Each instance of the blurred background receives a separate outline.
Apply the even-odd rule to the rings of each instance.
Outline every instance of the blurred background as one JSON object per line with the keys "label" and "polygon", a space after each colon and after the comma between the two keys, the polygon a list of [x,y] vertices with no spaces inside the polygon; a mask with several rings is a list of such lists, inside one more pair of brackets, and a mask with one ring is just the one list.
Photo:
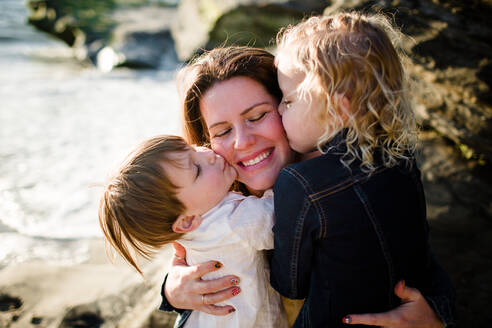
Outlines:
{"label": "blurred background", "polygon": [[441,263],[451,276],[457,289],[458,327],[486,327],[492,320],[488,305],[492,304],[492,137],[492,94],[490,89],[492,80],[492,1],[426,0],[398,1],[177,0],[0,0],[0,327],[39,327],[168,327],[174,318],[153,310],[159,300],[159,289],[169,253],[165,250],[160,259],[148,265],[145,281],[122,264],[108,265],[97,219],[97,203],[106,174],[142,139],[161,133],[180,134],[180,116],[174,79],[177,70],[196,54],[220,45],[239,44],[274,49],[274,37],[279,29],[310,15],[349,10],[379,11],[390,15],[408,37],[403,43],[412,61],[408,71],[416,83],[415,97],[418,115],[422,128],[419,163],[422,170],[428,206],[432,245]]}

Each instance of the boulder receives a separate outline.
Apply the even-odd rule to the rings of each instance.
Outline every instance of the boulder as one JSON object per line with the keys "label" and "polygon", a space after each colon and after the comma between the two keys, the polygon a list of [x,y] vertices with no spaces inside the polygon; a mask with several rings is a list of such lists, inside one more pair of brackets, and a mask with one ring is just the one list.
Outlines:
{"label": "boulder", "polygon": [[31,12],[28,22],[33,26],[58,38],[75,49],[76,56],[81,60],[88,59],[103,71],[111,70],[115,66],[125,66],[135,68],[157,68],[164,64],[171,63],[176,64],[177,58],[174,48],[174,43],[170,31],[171,22],[176,16],[176,6],[164,5],[155,2],[150,5],[145,1],[134,1],[133,6],[122,0],[86,1],[82,2],[71,0],[29,0],[28,5]]}
{"label": "boulder", "polygon": [[[175,7],[162,7],[148,6],[137,8],[124,8],[116,10],[112,13],[112,18],[115,23],[115,27],[111,31],[110,39],[104,43],[104,48],[91,52],[91,56],[96,55],[92,60],[100,68],[104,71],[109,69],[113,66],[120,65],[133,68],[156,68],[170,64],[174,66],[177,62],[177,56],[174,47],[174,42],[171,35],[170,29],[170,25],[175,17],[176,11]],[[112,57],[107,55],[112,53]]]}
{"label": "boulder", "polygon": [[273,41],[279,29],[290,24],[294,24],[308,14],[320,14],[328,3],[324,1],[248,0],[182,0],[178,7],[178,18],[172,26],[172,34],[175,41],[177,54],[180,60],[188,60],[205,49],[211,49],[220,45],[246,45],[260,47],[266,47],[275,45]]}

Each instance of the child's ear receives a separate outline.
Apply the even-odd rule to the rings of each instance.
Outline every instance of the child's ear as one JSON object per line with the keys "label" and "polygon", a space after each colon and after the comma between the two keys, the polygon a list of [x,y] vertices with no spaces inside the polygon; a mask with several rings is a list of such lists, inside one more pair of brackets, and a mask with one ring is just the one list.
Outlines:
{"label": "child's ear", "polygon": [[341,118],[345,124],[348,119],[350,114],[350,110],[351,106],[350,101],[347,96],[339,94],[336,94],[337,100],[339,106]]}
{"label": "child's ear", "polygon": [[194,230],[201,224],[202,220],[201,216],[190,216],[182,215],[178,217],[178,219],[173,223],[172,228],[172,230],[177,233],[186,233],[190,232]]}

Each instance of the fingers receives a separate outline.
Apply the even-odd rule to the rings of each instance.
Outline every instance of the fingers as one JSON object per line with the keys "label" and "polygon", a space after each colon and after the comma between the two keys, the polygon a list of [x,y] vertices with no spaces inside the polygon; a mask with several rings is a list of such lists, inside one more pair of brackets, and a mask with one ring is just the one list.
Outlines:
{"label": "fingers", "polygon": [[216,304],[227,300],[237,295],[241,292],[241,288],[236,286],[235,287],[231,287],[214,293],[206,294],[204,295],[203,302],[208,305],[211,304]]}
{"label": "fingers", "polygon": [[[225,290],[228,288],[233,287],[239,285],[240,281],[238,277],[231,275],[229,275],[224,277],[212,280],[203,280],[199,282],[198,287],[199,288],[195,291],[199,294],[212,294],[221,291]],[[209,304],[213,304],[210,301]]]}
{"label": "fingers", "polygon": [[209,314],[222,316],[227,315],[235,311],[234,307],[233,307],[229,305],[224,306],[208,305],[204,305],[198,310],[204,312],[205,312]]}
{"label": "fingers", "polygon": [[346,324],[360,324],[372,326],[391,326],[393,323],[392,316],[387,313],[378,313],[376,314],[352,314],[344,317],[342,322]]}
{"label": "fingers", "polygon": [[219,270],[223,266],[220,262],[216,261],[209,261],[194,266],[190,266],[189,269],[189,273],[194,279],[198,279],[200,278],[207,273]]}
{"label": "fingers", "polygon": [[222,291],[214,293],[202,295],[200,301],[202,305],[197,309],[210,314],[217,315],[226,315],[235,311],[234,307],[229,305],[223,306],[219,306],[215,305],[215,304],[226,300],[234,296],[238,295],[241,291],[240,287],[234,286],[236,287],[231,287]]}
{"label": "fingers", "polygon": [[[205,274],[222,268],[222,264],[217,261],[207,261],[209,262],[202,263],[195,266],[191,266],[187,268],[187,273],[191,275],[191,278],[196,279],[200,278]],[[188,266],[186,260],[186,250],[182,245],[177,242],[173,242],[172,244],[175,252],[173,257],[172,264],[174,266]]]}
{"label": "fingers", "polygon": [[187,265],[186,258],[186,251],[184,247],[180,244],[178,242],[174,242],[172,243],[174,250],[174,255],[172,261],[172,265],[182,265],[186,266]]}
{"label": "fingers", "polygon": [[406,286],[404,280],[402,280],[397,283],[394,289],[394,291],[395,295],[399,297],[402,301],[404,303],[414,301],[422,297],[421,293],[416,289]]}

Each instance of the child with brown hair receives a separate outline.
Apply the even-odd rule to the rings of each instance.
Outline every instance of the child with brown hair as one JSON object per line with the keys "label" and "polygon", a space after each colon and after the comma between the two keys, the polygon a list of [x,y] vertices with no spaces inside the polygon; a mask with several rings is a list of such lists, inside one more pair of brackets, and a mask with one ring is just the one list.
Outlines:
{"label": "child with brown hair", "polygon": [[218,272],[211,272],[201,278],[213,279],[230,274],[239,274],[242,284],[249,288],[242,290],[237,286],[235,292],[240,295],[228,301],[235,313],[224,316],[217,316],[198,311],[192,311],[184,327],[287,327],[287,322],[280,303],[280,297],[269,285],[269,275],[268,264],[262,251],[273,247],[273,200],[271,194],[262,198],[248,197],[229,191],[238,173],[223,158],[207,148],[192,148],[180,137],[163,135],[144,141],[128,157],[108,183],[100,202],[99,220],[106,239],[138,272],[142,273],[135,258],[134,253],[150,258],[152,254],[166,244],[177,241],[186,248],[186,260],[190,265],[218,258],[217,269],[224,267]]}
{"label": "child with brown hair", "polygon": [[383,15],[366,15],[358,13],[343,13],[324,17],[313,17],[295,26],[291,26],[279,34],[276,61],[279,83],[283,96],[279,109],[290,146],[308,160],[290,165],[281,171],[274,187],[276,221],[274,227],[274,253],[271,263],[271,285],[284,296],[296,299],[307,298],[293,327],[337,327],[351,322],[350,313],[375,313],[389,310],[399,305],[399,300],[392,292],[400,279],[429,296],[431,280],[429,276],[431,253],[429,247],[424,193],[419,172],[413,156],[416,145],[417,128],[400,56],[391,42],[400,36]]}

